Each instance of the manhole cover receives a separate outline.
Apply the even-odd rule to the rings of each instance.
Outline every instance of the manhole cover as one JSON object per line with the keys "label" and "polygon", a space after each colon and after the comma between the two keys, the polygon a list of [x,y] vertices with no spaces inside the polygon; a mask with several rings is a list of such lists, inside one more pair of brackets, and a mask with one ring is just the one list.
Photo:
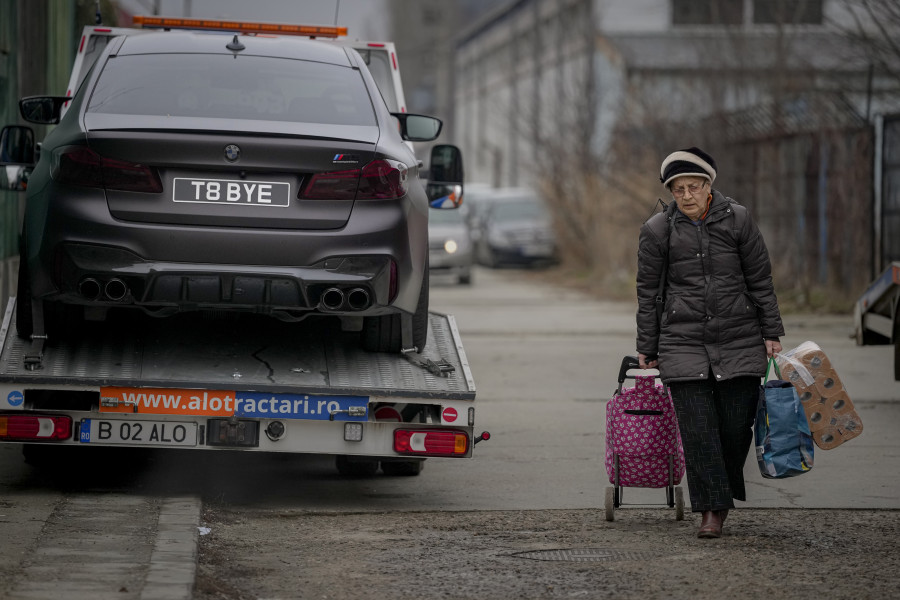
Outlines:
{"label": "manhole cover", "polygon": [[511,556],[533,560],[552,561],[597,562],[623,560],[639,560],[655,556],[648,552],[598,548],[584,548],[582,549],[559,549],[528,551],[516,553]]}

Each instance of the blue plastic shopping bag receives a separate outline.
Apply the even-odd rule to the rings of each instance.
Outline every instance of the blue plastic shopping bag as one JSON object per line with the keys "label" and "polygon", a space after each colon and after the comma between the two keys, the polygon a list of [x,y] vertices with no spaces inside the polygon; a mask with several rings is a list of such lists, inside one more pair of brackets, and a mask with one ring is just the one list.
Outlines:
{"label": "blue plastic shopping bag", "polygon": [[[755,428],[755,439],[758,464],[762,476],[766,478],[784,478],[800,475],[807,472],[813,467],[814,445],[805,412],[794,387],[790,382],[777,379],[769,381],[767,367],[766,380],[761,388]],[[774,364],[774,359],[770,359],[769,368]]]}

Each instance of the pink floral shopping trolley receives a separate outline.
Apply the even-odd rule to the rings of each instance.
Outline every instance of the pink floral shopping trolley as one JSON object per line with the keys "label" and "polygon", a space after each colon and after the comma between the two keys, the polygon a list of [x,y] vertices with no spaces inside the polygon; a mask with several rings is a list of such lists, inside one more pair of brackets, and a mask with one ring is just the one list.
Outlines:
{"label": "pink floral shopping trolley", "polygon": [[[682,490],[678,485],[685,473],[685,460],[675,412],[668,389],[656,380],[656,371],[649,371],[650,375],[632,375],[628,373],[638,369],[638,360],[634,357],[625,357],[620,368],[617,390],[606,407],[606,443],[605,464],[610,483],[614,486],[606,488],[605,501],[606,519],[613,522],[615,509],[623,505],[623,487],[666,488],[667,506],[676,508],[676,520],[684,520],[684,502]],[[626,379],[634,379],[635,385],[631,388],[622,388]]]}

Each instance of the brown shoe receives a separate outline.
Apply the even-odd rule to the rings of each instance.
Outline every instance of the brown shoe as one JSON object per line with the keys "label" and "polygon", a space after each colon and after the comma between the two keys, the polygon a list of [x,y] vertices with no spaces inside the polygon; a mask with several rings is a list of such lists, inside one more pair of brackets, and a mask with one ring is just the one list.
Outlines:
{"label": "brown shoe", "polygon": [[728,515],[729,509],[726,509],[718,511],[720,518],[721,516],[721,521],[723,525]]}
{"label": "brown shoe", "polygon": [[712,539],[721,537],[722,531],[722,518],[718,511],[703,511],[701,526],[698,532],[698,538]]}

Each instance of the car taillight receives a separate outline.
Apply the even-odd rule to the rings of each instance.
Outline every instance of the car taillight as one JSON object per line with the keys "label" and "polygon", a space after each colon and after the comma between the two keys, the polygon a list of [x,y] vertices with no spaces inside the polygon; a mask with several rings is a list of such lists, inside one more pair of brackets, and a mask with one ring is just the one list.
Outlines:
{"label": "car taillight", "polygon": [[314,174],[300,194],[299,198],[318,200],[322,199],[345,200],[354,200],[359,186],[360,169],[347,170],[321,173]]}
{"label": "car taillight", "polygon": [[66,148],[54,154],[51,169],[51,177],[62,183],[85,187],[103,187],[102,182],[100,162],[100,156],[86,147],[76,147],[74,148]]}
{"label": "car taillight", "polygon": [[303,199],[333,199],[338,200],[395,199],[400,198],[407,193],[408,167],[404,164],[397,161],[379,159],[369,163],[360,169],[356,169],[319,173],[312,176],[306,186],[301,191],[299,197]]}
{"label": "car taillight", "polygon": [[114,159],[101,158],[101,169],[104,186],[108,189],[152,193],[162,193],[162,186],[159,177],[155,170],[143,165]]}
{"label": "car taillight", "polygon": [[51,168],[51,176],[59,182],[77,186],[149,193],[161,193],[162,186],[158,173],[153,169],[141,164],[103,157],[86,147],[69,147],[55,153]]}
{"label": "car taillight", "polygon": [[71,438],[72,420],[67,416],[15,415],[0,415],[0,440],[29,441],[65,440]]}
{"label": "car taillight", "polygon": [[469,437],[465,432],[457,430],[448,430],[428,429],[424,430],[396,429],[394,433],[394,450],[400,454],[426,456],[461,457],[467,454],[469,447]]}
{"label": "car taillight", "polygon": [[407,192],[408,167],[404,164],[396,161],[382,160],[376,160],[363,167],[360,181],[360,185],[357,195],[357,199],[395,199],[404,196]]}

